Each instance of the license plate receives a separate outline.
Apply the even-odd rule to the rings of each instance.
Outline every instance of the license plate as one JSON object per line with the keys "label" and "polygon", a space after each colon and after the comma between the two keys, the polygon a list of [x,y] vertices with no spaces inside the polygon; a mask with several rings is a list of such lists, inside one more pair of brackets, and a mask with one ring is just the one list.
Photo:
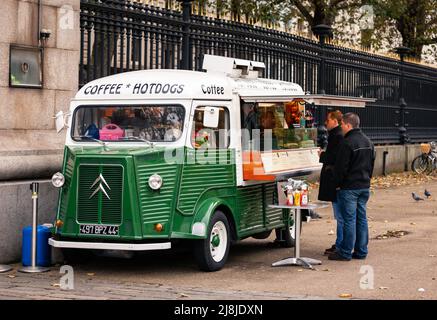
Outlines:
{"label": "license plate", "polygon": [[119,234],[119,228],[118,226],[100,225],[88,225],[82,224],[84,225],[80,225],[80,234],[101,235],[103,235],[114,236]]}

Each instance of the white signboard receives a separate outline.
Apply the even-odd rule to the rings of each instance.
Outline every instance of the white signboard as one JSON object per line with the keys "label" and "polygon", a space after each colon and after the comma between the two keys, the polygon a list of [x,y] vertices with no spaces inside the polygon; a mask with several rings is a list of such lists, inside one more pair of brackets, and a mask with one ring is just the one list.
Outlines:
{"label": "white signboard", "polygon": [[311,148],[307,149],[286,150],[267,152],[261,153],[261,159],[263,164],[264,170],[266,174],[272,174],[282,172],[304,169],[318,167],[322,165],[319,163],[318,148]]}

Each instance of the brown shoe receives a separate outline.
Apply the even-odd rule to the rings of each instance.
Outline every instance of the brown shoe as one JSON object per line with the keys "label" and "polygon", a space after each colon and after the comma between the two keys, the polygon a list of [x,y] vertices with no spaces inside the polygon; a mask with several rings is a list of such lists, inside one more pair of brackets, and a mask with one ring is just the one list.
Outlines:
{"label": "brown shoe", "polygon": [[335,244],[334,246],[333,244],[331,247],[325,250],[324,255],[328,255],[335,252],[336,248]]}

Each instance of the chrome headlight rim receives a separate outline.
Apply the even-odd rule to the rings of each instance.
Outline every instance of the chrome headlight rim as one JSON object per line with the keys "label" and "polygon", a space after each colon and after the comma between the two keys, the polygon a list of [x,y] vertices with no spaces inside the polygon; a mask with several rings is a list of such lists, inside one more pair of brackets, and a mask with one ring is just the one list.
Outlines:
{"label": "chrome headlight rim", "polygon": [[153,190],[158,190],[162,187],[163,183],[163,179],[162,178],[159,174],[154,174],[150,176],[148,181],[149,187]]}
{"label": "chrome headlight rim", "polygon": [[60,172],[56,172],[52,177],[51,181],[53,186],[57,188],[61,188],[65,183],[65,176]]}

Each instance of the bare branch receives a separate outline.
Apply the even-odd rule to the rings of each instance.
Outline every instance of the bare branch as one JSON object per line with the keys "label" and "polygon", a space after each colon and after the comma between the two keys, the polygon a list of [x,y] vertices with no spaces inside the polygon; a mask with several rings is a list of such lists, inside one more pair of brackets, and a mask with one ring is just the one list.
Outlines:
{"label": "bare branch", "polygon": [[300,0],[290,0],[291,4],[295,5],[303,16],[305,17],[310,24],[311,25],[313,25],[314,21],[314,17],[313,17],[308,9],[304,6]]}

